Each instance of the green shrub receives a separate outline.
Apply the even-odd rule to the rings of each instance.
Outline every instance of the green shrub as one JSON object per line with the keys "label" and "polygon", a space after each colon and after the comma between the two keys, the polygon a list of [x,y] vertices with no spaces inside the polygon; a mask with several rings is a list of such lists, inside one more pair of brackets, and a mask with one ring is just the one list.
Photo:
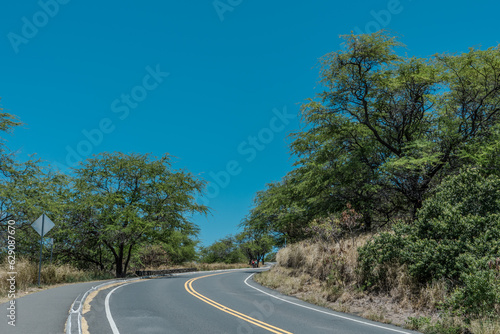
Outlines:
{"label": "green shrub", "polygon": [[493,269],[488,268],[489,261],[500,257],[500,178],[494,175],[484,176],[476,169],[465,169],[458,175],[448,177],[424,203],[422,208],[418,211],[416,221],[410,225],[401,224],[394,226],[392,231],[380,234],[359,250],[360,269],[366,286],[382,289],[385,285],[385,271],[381,269],[384,265],[395,262],[407,266],[410,275],[423,285],[435,280],[445,279],[456,288],[449,306],[465,314],[473,316],[484,315],[487,311],[497,308],[500,301],[497,289],[498,280]]}
{"label": "green shrub", "polygon": [[423,333],[428,334],[456,334],[471,333],[465,330],[464,326],[460,323],[456,323],[453,318],[447,318],[439,320],[433,320],[429,317],[409,317],[407,320],[406,328],[413,330],[417,330]]}
{"label": "green shrub", "polygon": [[413,330],[422,330],[427,327],[430,326],[431,322],[431,318],[429,317],[424,317],[420,316],[422,317],[408,317],[407,321],[406,328]]}
{"label": "green shrub", "polygon": [[495,274],[492,270],[480,270],[473,273],[464,273],[461,278],[462,284],[456,288],[447,303],[449,307],[460,315],[470,318],[476,319],[482,317],[493,317],[499,315],[500,287],[499,281]]}

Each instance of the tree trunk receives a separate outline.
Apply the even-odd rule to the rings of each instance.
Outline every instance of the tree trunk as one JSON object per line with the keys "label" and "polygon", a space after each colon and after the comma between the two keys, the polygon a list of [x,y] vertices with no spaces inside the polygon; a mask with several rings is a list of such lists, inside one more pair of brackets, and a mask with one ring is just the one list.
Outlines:
{"label": "tree trunk", "polygon": [[100,243],[99,246],[99,266],[101,271],[104,271],[105,267],[103,263],[102,256],[102,247]]}
{"label": "tree trunk", "polygon": [[123,272],[123,255],[124,248],[123,244],[120,244],[118,253],[116,254],[115,259],[116,273],[116,277],[119,278],[123,277],[124,273]]}
{"label": "tree trunk", "polygon": [[364,230],[367,232],[371,232],[372,230],[372,224],[371,215],[366,214],[363,218],[364,218],[363,220]]}
{"label": "tree trunk", "polygon": [[412,221],[415,221],[417,218],[417,212],[421,207],[422,209],[423,201],[421,200],[415,200],[412,206],[412,214],[411,212]]}
{"label": "tree trunk", "polygon": [[131,252],[134,245],[134,243],[132,243],[129,247],[126,261],[125,263],[123,275],[126,276],[129,262],[131,257]]}

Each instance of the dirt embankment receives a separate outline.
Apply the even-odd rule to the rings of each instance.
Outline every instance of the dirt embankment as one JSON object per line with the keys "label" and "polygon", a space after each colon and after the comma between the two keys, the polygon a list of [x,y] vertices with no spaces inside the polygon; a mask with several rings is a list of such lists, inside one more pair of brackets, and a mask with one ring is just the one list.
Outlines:
{"label": "dirt embankment", "polygon": [[277,290],[285,294],[295,296],[303,300],[338,311],[358,315],[368,319],[403,326],[411,326],[407,319],[422,317],[439,318],[437,307],[444,299],[447,292],[444,283],[436,283],[431,286],[419,287],[413,282],[404,267],[389,267],[383,269],[388,271],[392,279],[387,291],[376,293],[363,288],[358,268],[358,255],[357,248],[365,244],[372,235],[365,235],[335,243],[319,243],[303,242],[291,245],[279,251],[277,258],[277,264],[269,271],[256,276],[255,280],[264,285]]}

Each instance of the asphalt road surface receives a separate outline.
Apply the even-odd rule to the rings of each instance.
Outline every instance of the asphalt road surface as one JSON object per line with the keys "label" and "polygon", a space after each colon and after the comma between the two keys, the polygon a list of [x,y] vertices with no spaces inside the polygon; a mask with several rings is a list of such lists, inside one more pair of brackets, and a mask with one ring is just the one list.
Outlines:
{"label": "asphalt road surface", "polygon": [[[282,295],[259,285],[252,280],[252,275],[261,270],[254,269],[228,271],[189,273],[147,280],[140,280],[104,288],[89,299],[90,311],[83,310],[83,334],[87,326],[89,334],[97,334],[210,333],[308,333],[369,334],[417,333],[397,327],[379,323],[308,304],[295,298]],[[18,299],[19,310],[16,327],[8,326],[6,315],[0,324],[0,333],[39,334],[57,334],[64,333],[64,326],[70,307],[77,295],[89,289],[92,284],[86,283],[60,288],[52,289]],[[57,310],[53,312],[40,308],[57,305]],[[2,304],[1,308],[6,310],[7,304]],[[28,314],[37,309],[42,311]],[[29,305],[30,310],[25,309]]]}
{"label": "asphalt road surface", "polygon": [[93,286],[101,283],[89,282],[69,285],[51,289],[32,294],[16,299],[14,312],[15,320],[15,327],[8,324],[10,320],[7,316],[11,313],[7,308],[11,306],[8,302],[0,305],[0,334],[65,334],[64,330],[64,326],[68,316],[68,312],[75,299]]}

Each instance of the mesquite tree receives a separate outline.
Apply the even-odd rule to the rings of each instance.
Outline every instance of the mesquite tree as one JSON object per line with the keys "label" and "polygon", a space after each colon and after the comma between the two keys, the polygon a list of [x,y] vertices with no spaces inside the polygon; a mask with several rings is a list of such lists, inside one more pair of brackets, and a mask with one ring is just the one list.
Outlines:
{"label": "mesquite tree", "polygon": [[207,207],[195,203],[194,193],[203,191],[205,183],[184,170],[172,170],[168,154],[156,160],[148,154],[103,153],[85,161],[75,171],[74,191],[72,203],[73,208],[68,228],[73,230],[72,241],[89,240],[88,245],[93,248],[101,245],[107,252],[100,252],[99,256],[111,253],[117,277],[122,277],[126,275],[128,265],[135,247],[142,243],[155,244],[167,243],[173,232],[189,235],[197,234],[197,227],[187,218],[194,213],[207,213]]}

